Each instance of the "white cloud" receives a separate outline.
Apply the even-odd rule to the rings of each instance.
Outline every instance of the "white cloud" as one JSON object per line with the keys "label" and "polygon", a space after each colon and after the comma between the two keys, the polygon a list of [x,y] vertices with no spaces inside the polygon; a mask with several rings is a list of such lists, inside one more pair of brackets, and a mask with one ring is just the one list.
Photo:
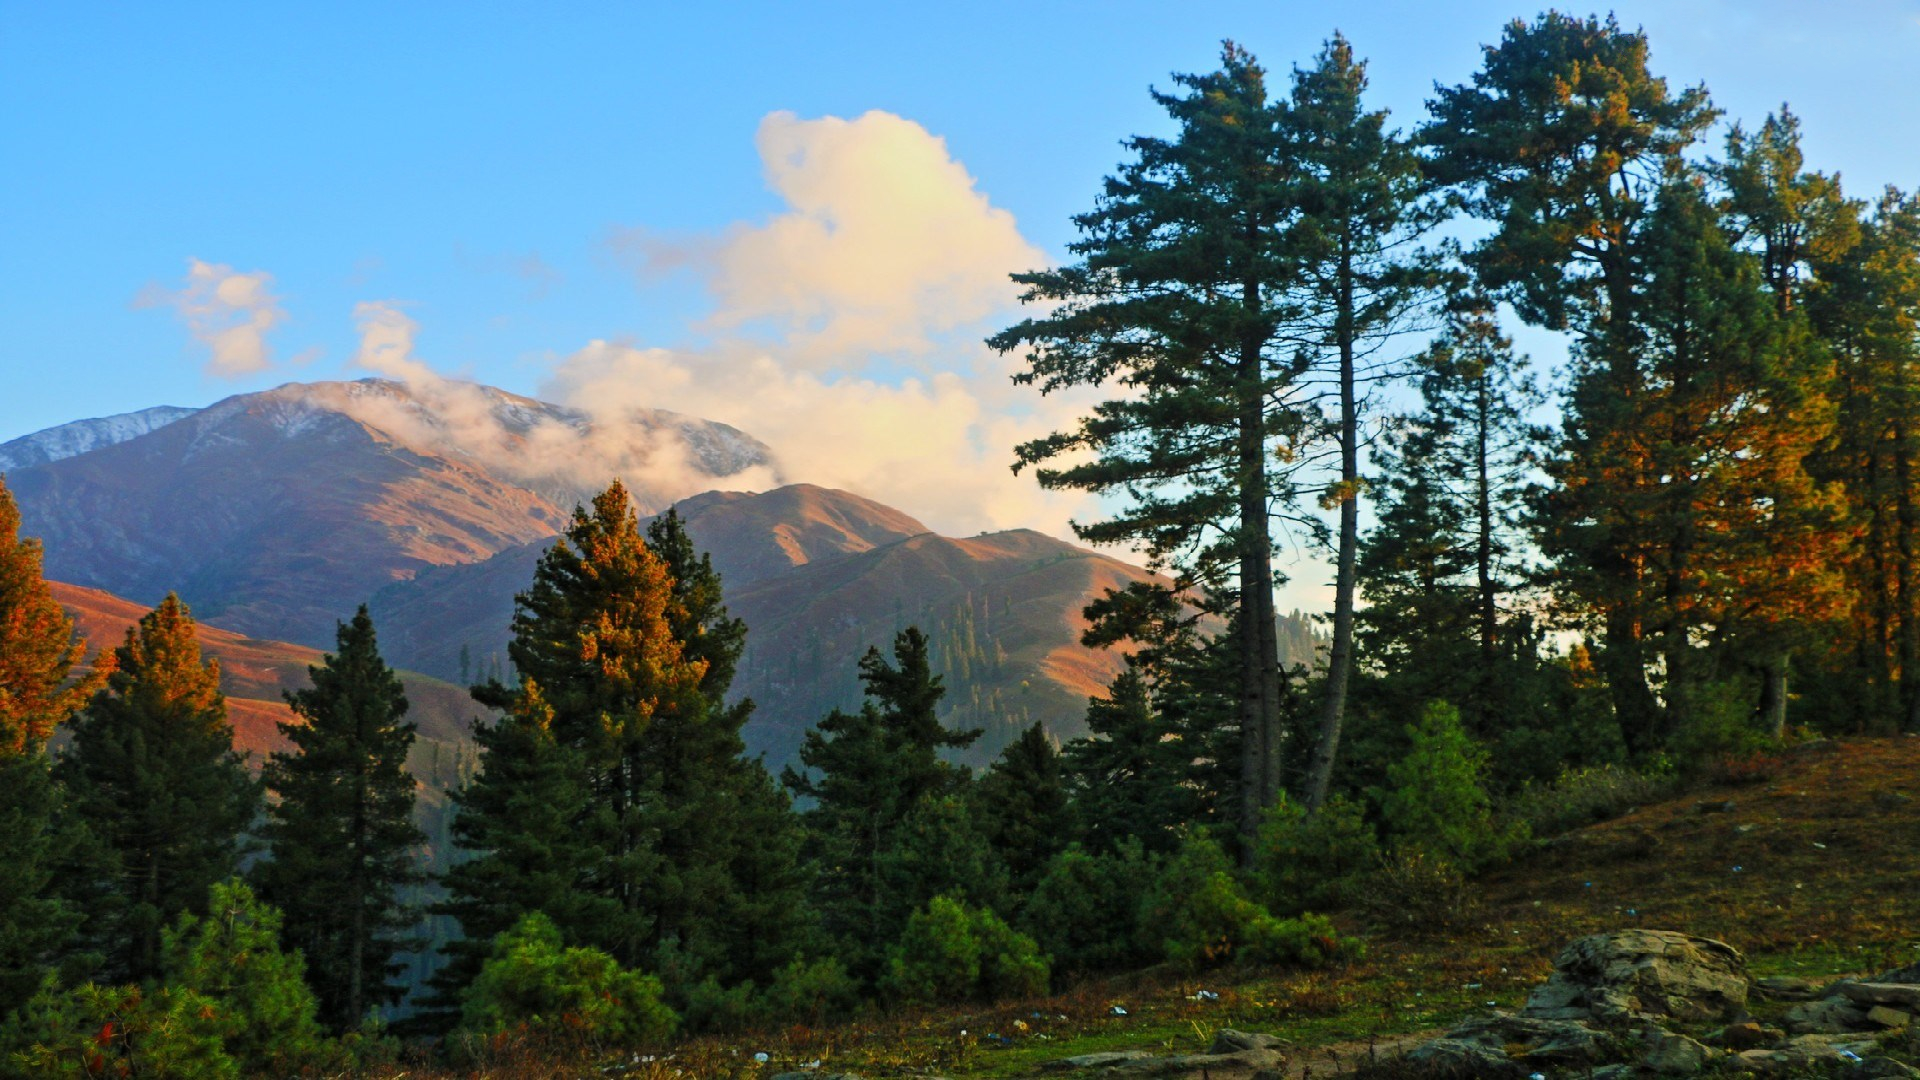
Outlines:
{"label": "white cloud", "polygon": [[1007,274],[1044,265],[1045,257],[1022,237],[1011,214],[993,206],[940,138],[902,117],[874,110],[852,120],[830,117],[806,121],[782,111],[763,119],[756,140],[768,185],[789,207],[760,225],[737,227],[724,235],[698,264],[718,305],[709,326],[720,331],[770,331],[786,361],[822,369],[846,366],[869,354],[918,357],[936,363],[942,335],[974,325],[1013,302],[1016,292]]}
{"label": "white cloud", "polygon": [[910,512],[943,532],[962,534],[1024,525],[1069,538],[1068,516],[1095,512],[1090,498],[1042,491],[1028,473],[1015,477],[1010,468],[1016,443],[1069,425],[1091,399],[1086,393],[1042,397],[1009,381],[1019,362],[987,351],[980,339],[1017,314],[1017,289],[1008,276],[1049,262],[1021,235],[1011,214],[994,206],[942,140],[911,121],[883,112],[807,121],[781,111],[763,120],[756,138],[769,186],[788,206],[765,222],[706,237],[668,237],[643,229],[616,230],[609,244],[633,262],[644,283],[681,270],[702,278],[716,306],[702,325],[714,338],[700,347],[664,349],[597,341],[557,363],[541,394],[599,414],[637,407],[665,408],[732,424],[770,444],[784,478],[852,490]]}
{"label": "white cloud", "polygon": [[176,290],[152,285],[135,301],[138,306],[166,306],[174,308],[195,340],[208,348],[207,373],[223,377],[237,377],[270,369],[274,360],[265,336],[286,318],[278,297],[271,293],[272,276],[265,271],[237,272],[231,266],[190,259],[186,281]]}

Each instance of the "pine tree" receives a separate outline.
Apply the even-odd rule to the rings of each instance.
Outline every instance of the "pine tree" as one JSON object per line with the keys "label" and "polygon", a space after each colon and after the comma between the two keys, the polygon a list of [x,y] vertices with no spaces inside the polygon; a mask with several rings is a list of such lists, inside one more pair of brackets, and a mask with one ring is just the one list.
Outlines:
{"label": "pine tree", "polygon": [[985,838],[1007,868],[1010,886],[1017,896],[1026,897],[1037,884],[1051,858],[1065,847],[1068,838],[1061,827],[1068,817],[1068,792],[1060,751],[1040,724],[1034,723],[1007,747],[973,788],[972,796]]}
{"label": "pine tree", "polygon": [[[1400,373],[1389,345],[1424,304],[1435,283],[1430,257],[1419,248],[1420,237],[1439,220],[1437,205],[1425,197],[1421,163],[1406,140],[1387,128],[1385,111],[1366,112],[1362,100],[1367,83],[1365,64],[1356,60],[1348,41],[1336,34],[1310,68],[1296,71],[1284,125],[1298,169],[1300,304],[1310,317],[1304,340],[1319,354],[1335,387],[1334,413],[1329,423],[1339,459],[1337,478],[1322,497],[1322,505],[1338,508],[1333,626],[1315,745],[1303,784],[1305,806],[1315,810],[1328,796],[1341,739],[1348,682],[1352,671],[1359,505],[1363,487],[1360,469],[1362,400],[1368,384]],[[1272,805],[1277,788],[1278,755],[1268,756],[1276,774],[1263,785],[1262,806]],[[1262,617],[1272,623],[1271,608]]]}
{"label": "pine tree", "polygon": [[142,618],[115,653],[115,669],[74,726],[73,743],[55,767],[78,816],[108,852],[109,873],[103,910],[89,912],[88,937],[105,955],[107,975],[114,981],[141,982],[161,975],[161,931],[181,912],[204,914],[209,888],[237,871],[245,831],[252,825],[259,808],[259,789],[233,747],[216,661],[202,662],[193,619],[176,595],[169,594],[159,607]]}
{"label": "pine tree", "polygon": [[897,909],[890,901],[883,859],[900,841],[904,823],[918,805],[962,790],[969,779],[965,771],[940,759],[941,750],[966,748],[980,736],[979,730],[948,731],[936,713],[945,691],[940,678],[931,672],[928,639],[917,627],[907,627],[894,638],[892,663],[871,647],[858,664],[867,699],[857,713],[836,710],[808,732],[798,755],[802,769],[784,769],[782,783],[794,794],[815,802],[802,815],[817,872],[819,907],[825,928],[860,961],[853,966],[871,978],[879,958],[875,935],[886,936],[876,920]]}
{"label": "pine tree", "polygon": [[1177,125],[1174,138],[1135,137],[1126,144],[1135,157],[1107,180],[1097,208],[1074,219],[1082,237],[1069,247],[1082,263],[1018,276],[1028,301],[1052,305],[1049,314],[1022,322],[989,340],[1001,353],[1024,349],[1028,367],[1015,380],[1050,392],[1113,383],[1128,391],[1100,403],[1075,427],[1019,446],[1016,467],[1034,466],[1042,487],[1126,496],[1128,502],[1106,521],[1074,524],[1078,537],[1095,544],[1139,544],[1152,567],[1176,570],[1182,587],[1202,591],[1246,626],[1233,696],[1241,708],[1243,775],[1238,827],[1251,838],[1262,806],[1277,791],[1282,679],[1274,636],[1272,515],[1276,506],[1302,517],[1289,478],[1275,463],[1294,457],[1313,432],[1289,328],[1299,318],[1291,288],[1299,277],[1297,163],[1288,154],[1282,106],[1268,98],[1264,72],[1248,53],[1228,43],[1217,73],[1174,76],[1185,93],[1153,95]]}
{"label": "pine tree", "polygon": [[397,1001],[404,988],[390,980],[402,969],[393,956],[407,946],[402,936],[414,917],[400,902],[401,891],[424,880],[414,857],[427,838],[412,822],[416,789],[405,763],[417,729],[402,720],[408,707],[399,679],[379,655],[373,623],[363,605],[350,622],[337,627],[337,651],[308,669],[312,685],[286,695],[301,722],[281,723],[280,730],[295,749],[271,755],[264,770],[265,787],[276,796],[264,832],[273,860],[259,870],[263,898],[284,912],[285,940],[306,956],[323,1023],[342,1031],[360,1023],[372,1007]]}
{"label": "pine tree", "polygon": [[0,1018],[10,1014],[31,997],[79,922],[78,914],[60,902],[54,891],[56,860],[75,840],[62,836],[58,798],[45,749],[48,737],[78,711],[104,678],[104,671],[84,679],[73,679],[74,667],[84,654],[84,644],[75,638],[72,622],[54,599],[42,575],[39,543],[18,536],[19,514],[5,483],[0,479],[0,865],[7,869],[0,877]]}
{"label": "pine tree", "polygon": [[[1495,224],[1495,230],[1466,256],[1482,287],[1513,304],[1528,323],[1574,331],[1581,354],[1594,371],[1595,396],[1627,400],[1641,392],[1637,353],[1642,334],[1635,320],[1643,226],[1653,199],[1682,154],[1716,116],[1702,87],[1675,93],[1649,71],[1646,36],[1623,31],[1615,20],[1581,19],[1551,11],[1532,22],[1512,21],[1468,85],[1441,88],[1423,137],[1437,151],[1432,167],[1437,179],[1458,186],[1470,211]],[[1623,602],[1602,612],[1603,662],[1626,743],[1636,753],[1651,752],[1661,720],[1650,684],[1643,612]],[[1596,567],[1619,597],[1637,596],[1645,586],[1641,567],[1629,560]]]}

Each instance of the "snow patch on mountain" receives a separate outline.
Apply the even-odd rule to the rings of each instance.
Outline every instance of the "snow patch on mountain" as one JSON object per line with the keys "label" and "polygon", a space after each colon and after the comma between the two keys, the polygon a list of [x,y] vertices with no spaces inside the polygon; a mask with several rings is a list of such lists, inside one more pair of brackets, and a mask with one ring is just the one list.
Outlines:
{"label": "snow patch on mountain", "polygon": [[100,418],[81,420],[46,429],[0,444],[0,472],[46,464],[131,440],[200,412],[198,409],[169,406],[156,407]]}

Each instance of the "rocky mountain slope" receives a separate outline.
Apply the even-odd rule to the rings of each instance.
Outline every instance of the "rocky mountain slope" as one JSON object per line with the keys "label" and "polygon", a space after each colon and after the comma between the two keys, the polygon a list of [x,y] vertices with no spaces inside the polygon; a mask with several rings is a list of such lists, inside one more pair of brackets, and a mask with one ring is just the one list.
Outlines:
{"label": "rocky mountain slope", "polygon": [[155,407],[107,417],[76,421],[40,431],[0,444],[0,473],[61,460],[138,437],[197,412],[196,409],[168,406]]}

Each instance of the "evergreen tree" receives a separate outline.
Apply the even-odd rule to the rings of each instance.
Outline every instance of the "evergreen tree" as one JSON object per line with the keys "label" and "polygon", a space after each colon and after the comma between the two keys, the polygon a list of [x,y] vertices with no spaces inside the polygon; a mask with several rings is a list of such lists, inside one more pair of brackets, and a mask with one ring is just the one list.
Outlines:
{"label": "evergreen tree", "polygon": [[[518,596],[509,656],[523,686],[517,691],[495,681],[474,689],[475,699],[506,711],[480,779],[462,803],[456,829],[480,854],[448,879],[449,911],[460,916],[469,939],[504,929],[532,910],[544,911],[568,940],[605,950],[627,968],[670,968],[676,990],[713,976],[724,982],[766,975],[790,957],[800,916],[797,841],[784,803],[757,761],[746,760],[739,730],[752,706],[723,700],[743,642],[744,627],[727,615],[710,561],[696,555],[675,514],[664,516],[644,540],[625,489],[616,483],[575,514],[569,529],[541,560],[530,589]],[[517,773],[547,784],[554,808],[526,825],[509,817],[516,797],[506,786]],[[471,945],[442,980],[445,987],[477,970]]]}
{"label": "evergreen tree", "polygon": [[317,999],[305,980],[309,971],[300,953],[282,951],[282,914],[260,900],[245,883],[235,879],[215,884],[209,894],[205,918],[185,913],[162,934],[166,985],[170,990],[191,992],[212,1002],[226,1052],[249,1075],[301,1075],[305,1068],[319,1064],[322,1033],[316,1019]]}
{"label": "evergreen tree", "polygon": [[1106,521],[1074,524],[1078,537],[1097,544],[1138,544],[1153,567],[1177,570],[1181,586],[1201,590],[1247,627],[1233,691],[1243,731],[1240,830],[1251,837],[1262,805],[1277,791],[1282,682],[1274,633],[1272,511],[1298,510],[1290,480],[1276,463],[1293,457],[1313,433],[1290,328],[1299,318],[1291,288],[1299,280],[1297,163],[1288,155],[1282,105],[1269,99],[1264,72],[1246,52],[1228,43],[1217,73],[1174,76],[1185,93],[1153,95],[1177,125],[1174,138],[1135,137],[1126,144],[1135,157],[1107,180],[1097,208],[1074,219],[1082,236],[1069,247],[1081,263],[1017,276],[1028,301],[1051,305],[1050,314],[1024,321],[989,340],[1001,352],[1025,349],[1028,368],[1015,378],[1047,392],[1117,383],[1128,392],[1101,402],[1074,428],[1017,447],[1018,468],[1033,465],[1042,487],[1124,495],[1129,502]]}
{"label": "evergreen tree", "polygon": [[185,605],[170,593],[158,608],[143,617],[115,653],[115,669],[74,726],[73,743],[55,767],[79,817],[107,851],[109,877],[102,909],[90,912],[86,933],[105,956],[107,973],[113,981],[141,982],[160,976],[162,929],[181,912],[204,914],[210,887],[236,873],[244,834],[259,811],[259,790],[233,747],[216,660],[203,663],[193,621]]}
{"label": "evergreen tree", "polygon": [[[1466,257],[1482,287],[1513,303],[1530,323],[1574,331],[1580,352],[1593,371],[1593,395],[1624,400],[1639,394],[1642,373],[1636,359],[1642,332],[1635,321],[1643,227],[1654,197],[1686,149],[1715,117],[1704,88],[1674,93],[1648,69],[1645,35],[1623,31],[1616,22],[1549,12],[1532,22],[1512,21],[1468,85],[1440,88],[1424,138],[1437,152],[1432,168],[1438,179],[1458,186],[1469,209],[1496,226]],[[1603,662],[1626,743],[1636,753],[1652,752],[1661,720],[1650,684],[1643,613],[1626,600],[1602,609]],[[1615,596],[1636,597],[1644,587],[1642,567],[1627,559],[1595,567]],[[1624,505],[1607,512],[1625,516]]]}
{"label": "evergreen tree", "polygon": [[1380,461],[1383,475],[1379,523],[1368,536],[1359,563],[1368,605],[1360,617],[1364,650],[1376,675],[1369,680],[1386,714],[1405,715],[1429,700],[1454,702],[1478,738],[1493,738],[1499,716],[1511,723],[1515,672],[1509,663],[1529,646],[1514,603],[1527,578],[1522,560],[1527,510],[1523,499],[1543,435],[1526,421],[1540,399],[1485,305],[1468,300],[1451,311],[1446,331],[1419,360],[1420,408],[1390,431]]}
{"label": "evergreen tree", "polygon": [[0,877],[0,1019],[13,1012],[37,991],[43,977],[78,924],[78,914],[59,902],[54,890],[56,861],[76,840],[61,835],[58,798],[45,749],[49,736],[79,710],[104,677],[104,672],[84,679],[73,679],[74,667],[84,654],[84,644],[75,638],[72,622],[54,599],[42,573],[39,543],[18,536],[19,514],[4,481],[0,479],[0,865],[7,869]]}
{"label": "evergreen tree", "polygon": [[416,788],[405,763],[417,729],[402,719],[409,708],[400,681],[379,655],[373,623],[363,605],[350,622],[337,627],[337,651],[308,669],[312,686],[285,695],[301,722],[282,723],[279,729],[295,749],[271,755],[264,770],[265,787],[276,796],[264,833],[273,859],[259,870],[263,898],[283,911],[286,941],[306,956],[323,1021],[337,1031],[359,1025],[373,1006],[397,1001],[404,989],[390,980],[402,969],[394,960],[414,915],[400,903],[400,891],[423,880],[414,856],[427,838],[412,822]]}
{"label": "evergreen tree", "polygon": [[431,910],[458,920],[462,936],[443,947],[448,963],[429,981],[435,993],[428,1004],[436,1021],[446,1026],[458,1018],[462,996],[489,957],[494,939],[529,913],[544,912],[556,923],[580,926],[597,917],[606,902],[582,890],[596,851],[580,828],[591,798],[581,753],[555,739],[552,711],[536,681],[522,681],[505,713],[493,724],[476,725],[474,736],[482,768],[470,783],[453,793],[454,813],[450,832],[458,850],[468,855],[448,869],[441,879],[447,897]]}
{"label": "evergreen tree", "polygon": [[972,795],[987,843],[1006,866],[1010,887],[1019,898],[1031,894],[1052,857],[1065,847],[1068,838],[1062,828],[1069,811],[1066,781],[1060,750],[1038,722],[1011,743],[973,787]]}
{"label": "evergreen tree", "polygon": [[[1315,744],[1303,784],[1305,806],[1315,810],[1328,796],[1341,739],[1348,683],[1352,668],[1359,506],[1363,488],[1360,466],[1362,397],[1368,383],[1397,374],[1399,366],[1385,350],[1425,301],[1434,283],[1429,256],[1418,248],[1420,237],[1438,221],[1438,207],[1425,197],[1421,164],[1408,142],[1386,127],[1386,113],[1363,108],[1366,73],[1346,40],[1336,34],[1310,68],[1296,71],[1283,127],[1298,171],[1300,286],[1295,290],[1310,319],[1301,340],[1318,353],[1336,390],[1331,429],[1339,460],[1338,477],[1322,498],[1323,505],[1338,508],[1333,626]],[[1263,788],[1261,806],[1272,805],[1278,785],[1271,778]],[[1242,826],[1242,841],[1252,840],[1252,829]],[[1270,754],[1270,768],[1278,769],[1278,756]]]}
{"label": "evergreen tree", "polygon": [[941,750],[966,748],[978,738],[979,731],[949,731],[940,722],[936,710],[945,690],[939,677],[931,673],[926,636],[916,627],[908,627],[895,636],[892,664],[874,647],[858,663],[866,699],[858,713],[835,710],[807,734],[798,755],[802,769],[786,768],[781,781],[797,796],[814,800],[803,815],[817,877],[820,912],[825,929],[861,961],[854,965],[864,976],[874,976],[884,929],[876,920],[893,911],[883,859],[900,841],[904,822],[922,802],[962,791],[969,779],[965,771],[940,759]]}
{"label": "evergreen tree", "polygon": [[1105,698],[1090,698],[1086,715],[1088,735],[1065,745],[1062,764],[1069,777],[1074,834],[1094,854],[1108,854],[1129,840],[1163,852],[1177,846],[1179,826],[1199,815],[1195,791],[1180,782],[1193,755],[1157,710],[1147,679],[1140,669],[1129,668],[1116,677]]}

